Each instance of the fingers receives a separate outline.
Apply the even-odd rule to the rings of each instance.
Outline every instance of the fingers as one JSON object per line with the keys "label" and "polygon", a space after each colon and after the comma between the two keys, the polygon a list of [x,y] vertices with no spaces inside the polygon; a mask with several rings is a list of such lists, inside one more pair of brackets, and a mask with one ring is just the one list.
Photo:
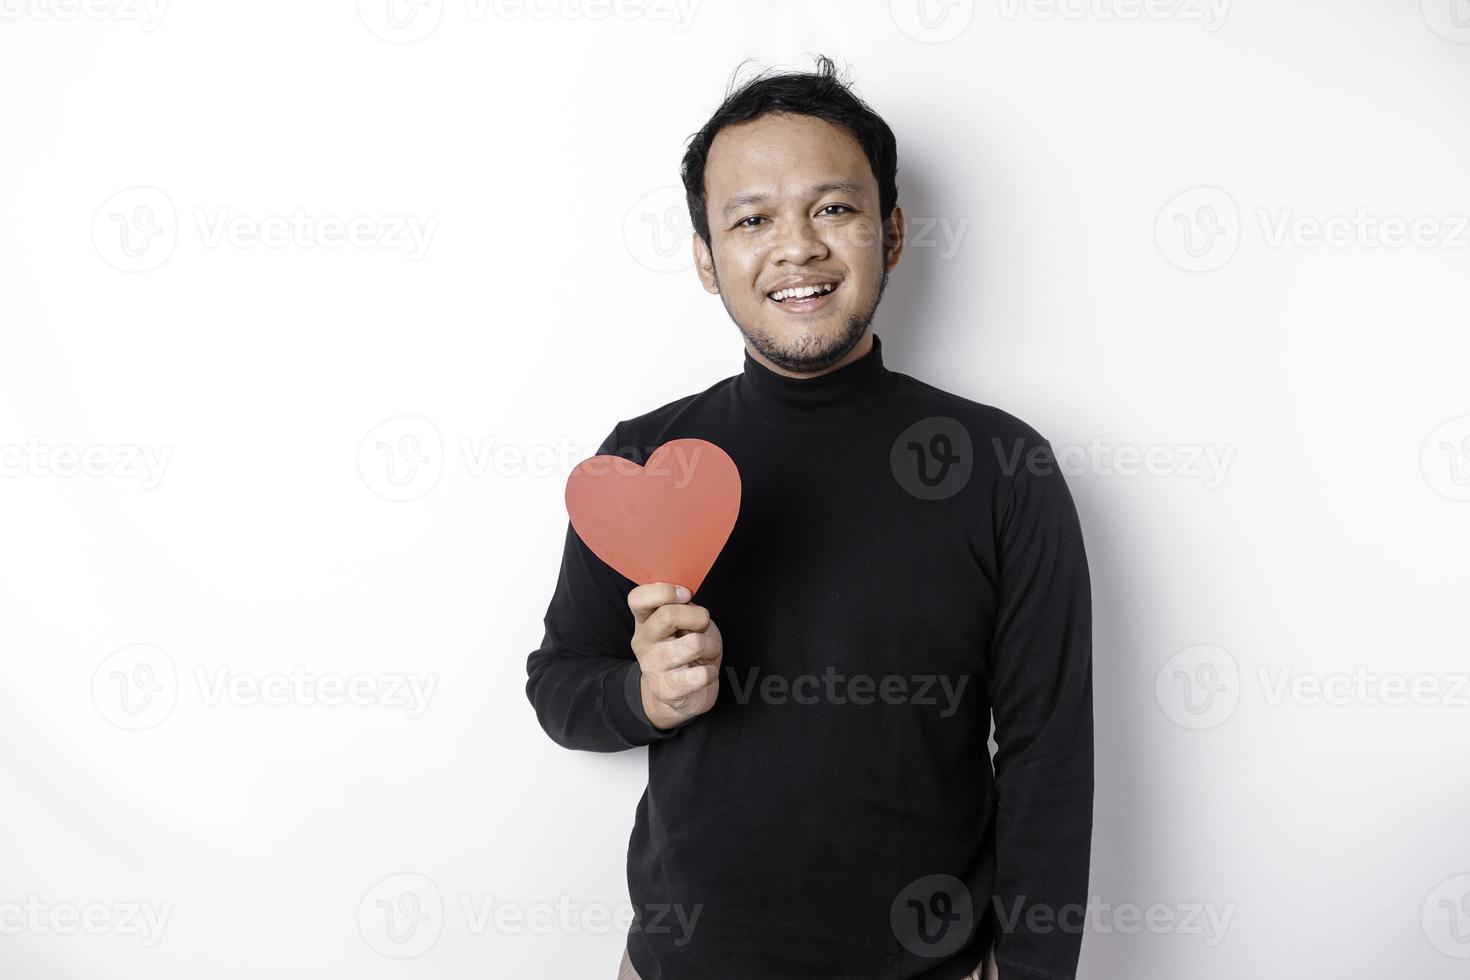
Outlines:
{"label": "fingers", "polygon": [[664,689],[660,693],[665,702],[676,702],[713,685],[718,682],[719,668],[717,664],[695,664],[684,668],[664,673],[660,682]]}
{"label": "fingers", "polygon": [[702,632],[691,632],[683,636],[652,645],[645,650],[644,663],[644,672],[663,672],[672,671],[702,663],[708,663],[718,667],[722,659],[722,645],[718,639]]}
{"label": "fingers", "polygon": [[[688,590],[670,583],[653,583],[635,587],[628,595],[628,603],[637,623],[641,624],[655,611],[664,605],[687,602],[690,597]],[[682,599],[678,592],[683,589]]]}
{"label": "fingers", "polygon": [[661,599],[672,595],[674,586],[663,583],[636,587],[629,594],[629,607],[633,610],[640,638],[647,643],[654,643],[669,637],[683,635],[680,631],[704,632],[710,622],[710,614],[707,608],[677,599],[653,605]]}

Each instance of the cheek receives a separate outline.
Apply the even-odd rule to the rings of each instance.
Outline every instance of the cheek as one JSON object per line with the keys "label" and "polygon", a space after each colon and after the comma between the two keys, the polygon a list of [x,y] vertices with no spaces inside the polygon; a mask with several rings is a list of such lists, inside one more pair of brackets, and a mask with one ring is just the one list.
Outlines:
{"label": "cheek", "polygon": [[748,293],[760,282],[761,260],[752,250],[744,249],[727,244],[718,248],[715,253],[715,261],[721,284],[726,290],[736,293]]}
{"label": "cheek", "polygon": [[834,232],[829,239],[830,247],[835,251],[840,251],[850,262],[853,267],[866,267],[865,256],[881,254],[881,224],[867,219],[853,221]]}

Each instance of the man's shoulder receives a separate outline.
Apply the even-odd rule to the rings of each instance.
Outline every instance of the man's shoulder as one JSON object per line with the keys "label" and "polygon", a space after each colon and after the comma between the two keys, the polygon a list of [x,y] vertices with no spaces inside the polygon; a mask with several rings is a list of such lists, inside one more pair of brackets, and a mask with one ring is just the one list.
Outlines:
{"label": "man's shoulder", "polygon": [[700,417],[732,395],[729,389],[737,375],[720,379],[702,390],[678,398],[638,415],[617,421],[599,451],[624,456],[641,462],[656,447],[686,428],[690,419]]}
{"label": "man's shoulder", "polygon": [[998,440],[1008,443],[1016,443],[1030,447],[1047,444],[1048,440],[1029,422],[997,406],[975,400],[941,388],[907,374],[897,371],[907,404],[906,413],[925,412],[935,416],[949,416],[964,424],[973,439]]}

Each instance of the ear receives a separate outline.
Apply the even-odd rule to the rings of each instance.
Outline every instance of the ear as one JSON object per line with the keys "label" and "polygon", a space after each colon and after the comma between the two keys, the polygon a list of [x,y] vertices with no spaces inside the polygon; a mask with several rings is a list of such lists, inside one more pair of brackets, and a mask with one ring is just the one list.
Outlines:
{"label": "ear", "polygon": [[888,247],[885,260],[886,269],[890,271],[896,268],[899,263],[906,240],[906,228],[904,215],[900,206],[895,205],[885,231],[885,243]]}
{"label": "ear", "polygon": [[711,252],[701,236],[697,232],[692,235],[692,246],[695,268],[705,289],[712,294],[719,294],[720,290]]}

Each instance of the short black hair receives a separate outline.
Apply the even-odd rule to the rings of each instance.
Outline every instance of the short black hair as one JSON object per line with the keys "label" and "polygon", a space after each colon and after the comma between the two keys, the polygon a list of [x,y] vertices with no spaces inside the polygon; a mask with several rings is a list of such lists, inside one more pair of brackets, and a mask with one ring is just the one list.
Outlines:
{"label": "short black hair", "polygon": [[704,178],[708,154],[716,135],[723,127],[751,120],[766,113],[777,112],[812,116],[849,130],[864,151],[878,184],[885,254],[890,244],[890,219],[898,198],[896,140],[890,127],[871,107],[851,91],[851,84],[842,77],[832,59],[818,55],[815,72],[797,72],[766,70],[733,90],[736,69],[724,100],[703,127],[690,138],[682,163],[681,173],[693,228],[709,248],[711,243]]}

